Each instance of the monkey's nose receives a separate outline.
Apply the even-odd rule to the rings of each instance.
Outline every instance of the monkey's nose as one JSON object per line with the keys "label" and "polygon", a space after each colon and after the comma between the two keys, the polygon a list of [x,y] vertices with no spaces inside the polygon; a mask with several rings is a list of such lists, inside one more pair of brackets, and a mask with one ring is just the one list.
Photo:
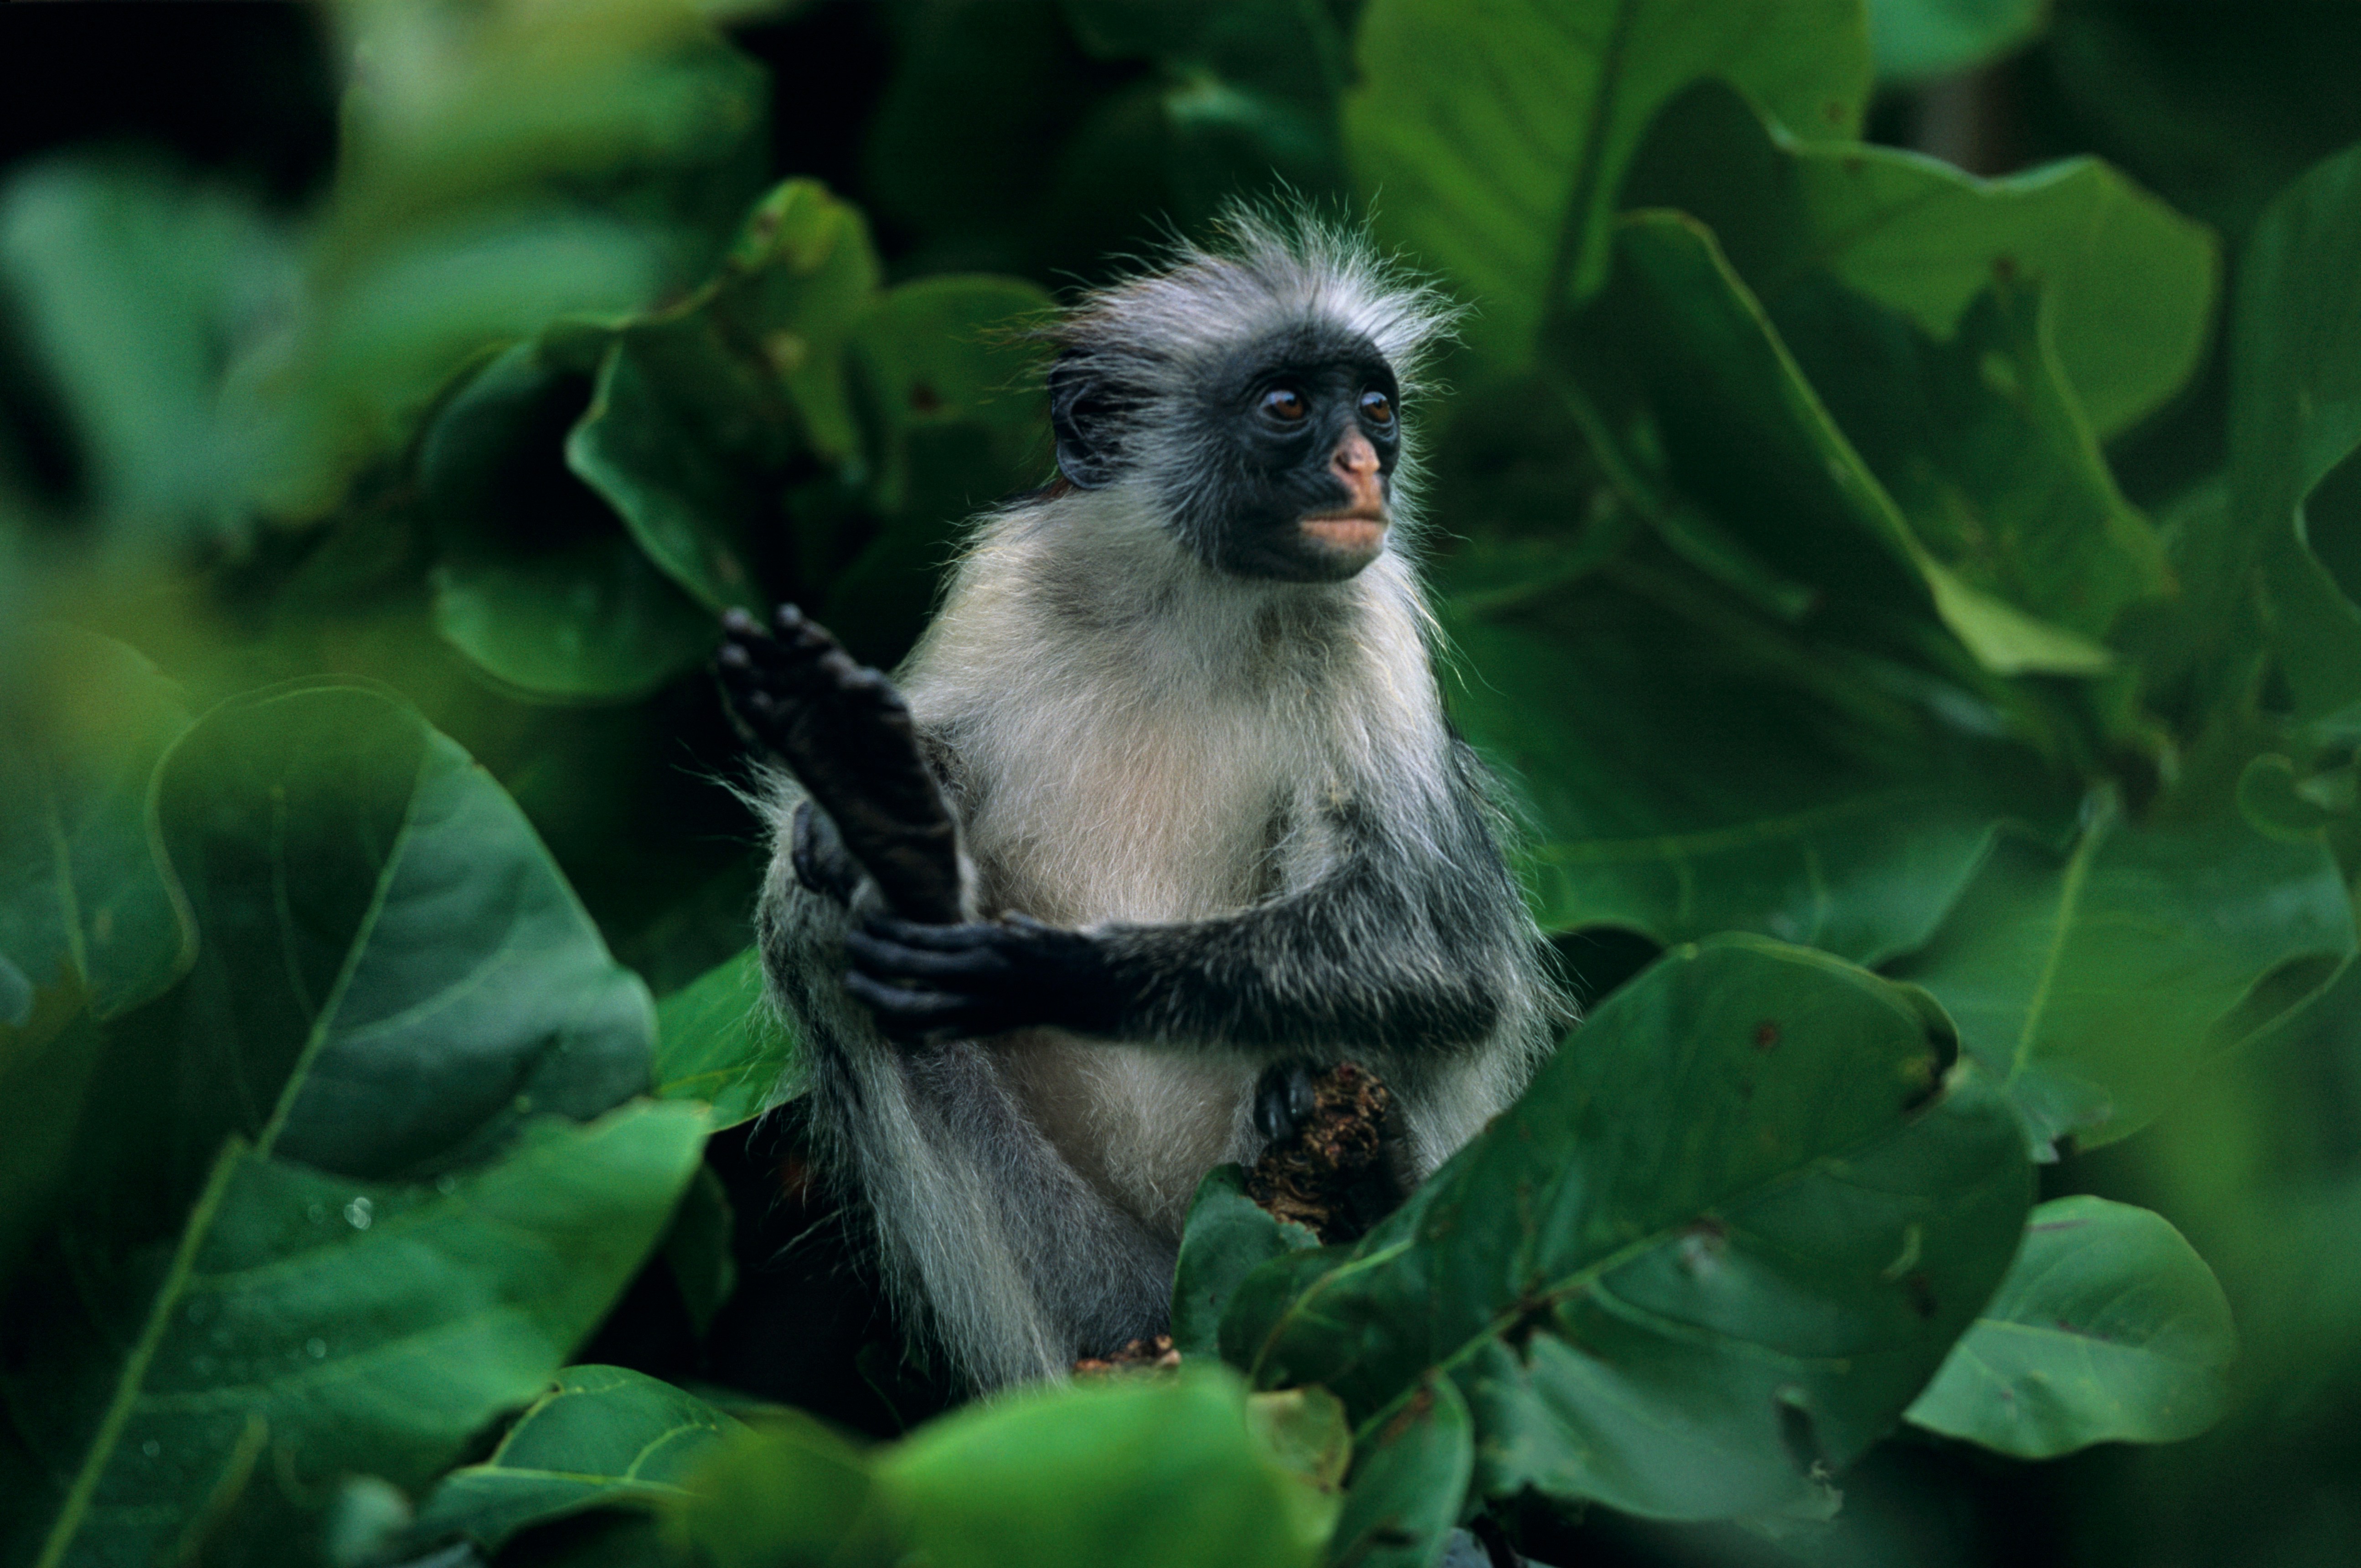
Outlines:
{"label": "monkey's nose", "polygon": [[1379,457],[1372,444],[1358,431],[1348,432],[1332,455],[1331,470],[1345,485],[1352,499],[1347,511],[1356,515],[1382,516],[1384,498],[1380,480]]}

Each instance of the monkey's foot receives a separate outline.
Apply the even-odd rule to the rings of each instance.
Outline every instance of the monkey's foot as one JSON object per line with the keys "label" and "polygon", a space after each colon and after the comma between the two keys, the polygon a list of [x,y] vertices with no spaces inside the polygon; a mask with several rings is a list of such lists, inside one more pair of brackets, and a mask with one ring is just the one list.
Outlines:
{"label": "monkey's foot", "polygon": [[726,612],[716,669],[730,706],[754,738],[792,771],[835,828],[844,851],[875,879],[891,906],[914,919],[946,923],[961,917],[961,884],[955,825],[923,756],[907,706],[883,673],[857,663],[829,632],[790,605],[783,605],[767,631],[741,609]]}
{"label": "monkey's foot", "polygon": [[1275,1139],[1246,1174],[1246,1195],[1274,1216],[1307,1226],[1325,1244],[1356,1240],[1404,1197],[1385,1156],[1391,1094],[1375,1074],[1353,1062],[1343,1062],[1317,1073],[1299,1064],[1282,1064],[1268,1070],[1257,1091],[1257,1119],[1261,1127],[1266,1106],[1275,1100],[1291,1101],[1300,1084],[1312,1102],[1285,1139]]}

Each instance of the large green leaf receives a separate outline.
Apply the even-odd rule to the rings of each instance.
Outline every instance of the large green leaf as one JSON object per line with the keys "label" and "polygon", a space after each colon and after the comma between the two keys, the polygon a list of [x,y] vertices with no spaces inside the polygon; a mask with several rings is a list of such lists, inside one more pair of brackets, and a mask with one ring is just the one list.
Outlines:
{"label": "large green leaf", "polygon": [[686,1497],[686,1476],[729,1432],[743,1430],[737,1420],[678,1388],[625,1367],[586,1365],[566,1368],[553,1387],[525,1411],[486,1461],[454,1471],[440,1481],[420,1508],[409,1537],[419,1545],[461,1531],[487,1551],[496,1550],[519,1530],[603,1507],[648,1505]]}
{"label": "large green leaf", "polygon": [[370,1179],[429,1174],[490,1156],[530,1114],[593,1115],[647,1088],[653,1013],[643,985],[610,958],[593,924],[512,802],[463,751],[385,691],[346,684],[301,683],[234,699],[203,717],[166,759],[158,788],[164,840],[193,908],[203,944],[191,981],[143,1019],[142,1041],[171,1054],[159,1067],[181,1082],[169,1136],[206,1155],[225,1132],[254,1137],[265,1153]]}
{"label": "large green leaf", "polygon": [[[1242,1288],[1223,1324],[1223,1347],[1265,1386],[1323,1382],[1365,1420],[1408,1405],[1423,1379],[1439,1371],[1456,1382],[1476,1420],[1477,1485],[1490,1496],[1535,1489],[1662,1518],[1711,1518],[1763,1512],[1815,1497],[1815,1466],[1843,1467],[1894,1425],[1997,1284],[2019,1237],[2032,1183],[2007,1104],[1971,1073],[1943,1079],[1924,998],[1816,952],[1741,937],[1675,950],[1610,997],[1519,1101],[1346,1256],[1308,1253],[1267,1265]],[[1255,1289],[1271,1273],[1293,1282],[1276,1299]]]}
{"label": "large green leaf", "polygon": [[1033,1395],[957,1412],[920,1431],[877,1461],[878,1482],[900,1505],[911,1544],[941,1568],[991,1568],[1019,1562],[1043,1568],[1094,1568],[1117,1562],[1138,1568],[1192,1568],[1213,1563],[1263,1568],[1313,1563],[1336,1516],[1338,1500],[1308,1482],[1250,1432],[1242,1389],[1233,1375],[1206,1371],[1172,1380]]}
{"label": "large green leaf", "polygon": [[[1992,858],[1932,942],[1893,971],[1931,991],[1958,1024],[1962,1046],[2015,1102],[2032,1147],[2043,1157],[2067,1135],[2084,1147],[2116,1140],[2147,1124],[2180,1091],[2210,1050],[2236,1042],[2220,1038],[2220,1025],[2234,1015],[2248,1034],[2330,979],[2337,962],[2356,950],[2352,905],[2333,857],[2321,843],[2265,838],[2235,815],[2185,825],[2137,827],[2103,807],[2066,856],[2012,840]],[[2307,981],[2264,1018],[2246,1018],[2238,1008],[2264,980],[2288,971]]]}
{"label": "large green leaf", "polygon": [[677,1513],[677,1537],[717,1568],[884,1568],[918,1558],[943,1568],[1194,1568],[1213,1563],[1249,1568],[1311,1568],[1336,1515],[1338,1501],[1303,1464],[1327,1467],[1334,1402],[1254,1413],[1234,1373],[1210,1366],[1167,1379],[1117,1379],[1026,1391],[962,1409],[868,1456],[811,1422],[792,1413],[725,1447],[690,1481],[697,1497]]}
{"label": "large green leaf", "polygon": [[[1966,367],[1924,367],[1905,329],[1881,363],[1844,339],[1858,318],[1840,291],[1815,293],[1802,328],[1826,347],[1826,366],[1849,378],[1847,406],[1882,412],[1872,435],[1883,470],[1910,483],[1919,515],[1906,513],[1839,421],[1783,334],[1702,226],[1682,214],[1649,211],[1622,219],[1616,231],[1617,270],[1608,290],[1553,343],[1556,385],[1579,406],[1588,434],[1615,466],[1614,478],[1677,546],[1695,529],[1681,503],[1694,502],[1753,556],[1787,579],[1876,613],[1927,607],[1982,668],[1997,674],[2100,673],[2113,656],[2087,633],[2043,618],[2036,605],[2074,602],[2089,589],[2077,576],[2053,586],[2052,555],[2107,585],[2103,611],[2153,587],[2158,563],[2142,524],[2119,524],[2120,499],[2067,405],[2038,383],[2055,371],[2011,353],[1991,367],[1977,344]],[[2064,546],[2044,538],[2047,508],[2063,493],[2102,530],[2094,542],[2073,537],[2074,511],[2057,521]],[[2047,468],[2021,447],[2025,419],[2041,421],[2056,449]],[[2120,563],[2122,532],[2145,552]],[[1941,407],[1947,390],[1965,411]]]}
{"label": "large green leaf", "polygon": [[1533,826],[1528,872],[1539,916],[1553,930],[1618,925],[1670,943],[1741,928],[1873,963],[1925,941],[1984,857],[2003,812],[1977,762],[1980,753],[1871,683],[1828,679],[1847,664],[1779,627],[1751,630],[1741,609],[1686,587],[1661,563],[1612,562],[1595,577],[1525,601],[1445,603],[1444,620],[1469,674],[1451,693],[1454,718],[1473,741],[1520,778]]}
{"label": "large green leaf", "polygon": [[22,1025],[30,1018],[36,990],[67,981],[82,988],[95,1014],[109,1017],[162,991],[193,959],[194,931],[161,859],[148,819],[149,781],[158,759],[189,722],[178,691],[143,657],[122,643],[61,627],[43,628],[24,662],[18,709],[0,717],[0,1026]]}
{"label": "large green leaf", "polygon": [[1869,52],[1859,0],[1372,0],[1355,39],[1360,78],[1345,100],[1346,157],[1362,191],[1378,200],[1379,234],[1446,279],[1481,309],[1466,334],[1487,375],[1515,371],[1532,360],[1539,330],[1553,314],[1598,291],[1609,270],[1609,228],[1624,169],[1658,109],[1695,81],[1729,79],[1799,136],[1848,136],[1857,128],[1869,89]]}
{"label": "large green leaf", "polygon": [[2301,721],[2361,703],[2361,505],[2350,481],[2335,483],[2361,445],[2361,148],[2322,162],[2271,205],[2257,227],[2241,273],[2235,324],[2231,428],[2232,529],[2203,564],[2221,575],[2206,590],[2227,612],[2241,593],[2246,562],[2260,557],[2269,595],[2269,630]]}
{"label": "large green leaf", "polygon": [[808,1078],[800,1048],[776,1013],[764,1003],[760,951],[750,948],[666,998],[657,1006],[658,1037],[653,1070],[656,1093],[662,1098],[706,1100],[716,1130],[737,1125],[802,1092]]}
{"label": "large green leaf", "polygon": [[414,1485],[443,1466],[491,1416],[530,1397],[605,1312],[656,1238],[702,1147],[703,1119],[693,1107],[640,1105],[579,1129],[544,1121],[507,1161],[443,1185],[395,1187],[327,1175],[231,1142],[200,1196],[133,1341],[110,1356],[113,1389],[95,1409],[84,1401],[90,1365],[60,1343],[12,1379],[10,1407],[50,1482],[36,1511],[47,1532],[38,1564],[137,1564],[187,1552],[214,1517],[256,1481],[302,1493],[357,1469]]}
{"label": "large green leaf", "polygon": [[2223,1372],[2237,1348],[2229,1306],[2210,1268],[2168,1221],[2147,1210],[2079,1195],[2042,1204],[2030,1216],[2024,1245],[1994,1297],[1907,1413],[1911,1423],[2024,1458],[2048,1458],[2104,1441],[2166,1442],[2195,1436],[2217,1421],[2228,1402]]}
{"label": "large green leaf", "polygon": [[2222,268],[2213,236],[2096,159],[2071,159],[2000,180],[1981,180],[1934,159],[1891,148],[1806,142],[1769,125],[1727,86],[1707,82],[1669,105],[1637,154],[1622,190],[1623,205],[1679,207],[1709,225],[1735,269],[1783,327],[1788,291],[1828,280],[1896,312],[1937,339],[1950,339],[1973,302],[1997,281],[2040,285],[2058,365],[2097,431],[2114,434],[2158,407],[2192,376],[2207,349]]}

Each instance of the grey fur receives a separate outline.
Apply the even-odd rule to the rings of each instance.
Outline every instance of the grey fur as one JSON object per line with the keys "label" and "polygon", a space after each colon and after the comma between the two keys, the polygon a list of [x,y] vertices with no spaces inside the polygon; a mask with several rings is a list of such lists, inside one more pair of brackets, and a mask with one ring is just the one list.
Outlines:
{"label": "grey fur", "polygon": [[1215,1162],[1255,1158],[1254,1084],[1275,1058],[1357,1059],[1386,1080],[1402,1114],[1401,1179],[1419,1180],[1517,1094],[1569,1012],[1500,853],[1481,767],[1447,729],[1433,671],[1434,630],[1404,549],[1415,536],[1416,462],[1407,441],[1392,484],[1392,542],[1376,563],[1344,583],[1284,583],[1221,575],[1184,547],[1171,521],[1199,481],[1187,427],[1190,392],[1221,357],[1272,334],[1324,323],[1376,343],[1413,402],[1420,358],[1448,316],[1430,292],[1390,276],[1358,238],[1310,223],[1238,217],[1214,250],[1185,249],[1164,269],[1089,296],[1055,332],[1069,353],[1123,378],[1123,469],[1096,488],[1058,487],[982,517],[939,617],[896,677],[933,751],[961,833],[976,914],[1015,912],[1096,933],[1150,1000],[1120,1043],[1039,1029],[926,1048],[892,1047],[841,986],[846,908],[800,885],[788,857],[793,784],[774,780],[767,796],[778,839],[759,922],[773,1000],[808,1042],[826,1157],[862,1190],[897,1293],[926,1312],[955,1365],[982,1388],[1063,1375],[1076,1359],[1162,1330],[1180,1228],[1196,1183]]}

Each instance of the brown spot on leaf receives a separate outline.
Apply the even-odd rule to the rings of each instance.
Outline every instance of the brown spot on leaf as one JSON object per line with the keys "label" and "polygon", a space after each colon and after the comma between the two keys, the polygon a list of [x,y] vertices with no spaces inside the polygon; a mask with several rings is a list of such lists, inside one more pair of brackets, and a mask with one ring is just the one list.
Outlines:
{"label": "brown spot on leaf", "polygon": [[1754,1030],[1752,1039],[1755,1049],[1768,1051],[1775,1048],[1781,1038],[1780,1027],[1775,1022],[1767,1020],[1759,1024]]}
{"label": "brown spot on leaf", "polygon": [[1932,1320],[1938,1313],[1938,1305],[1929,1282],[1923,1273],[1914,1273],[1905,1277],[1902,1283],[1912,1310],[1923,1319]]}
{"label": "brown spot on leaf", "polygon": [[939,394],[929,383],[919,381],[912,383],[908,399],[913,409],[922,413],[931,413],[942,409],[943,400]]}

